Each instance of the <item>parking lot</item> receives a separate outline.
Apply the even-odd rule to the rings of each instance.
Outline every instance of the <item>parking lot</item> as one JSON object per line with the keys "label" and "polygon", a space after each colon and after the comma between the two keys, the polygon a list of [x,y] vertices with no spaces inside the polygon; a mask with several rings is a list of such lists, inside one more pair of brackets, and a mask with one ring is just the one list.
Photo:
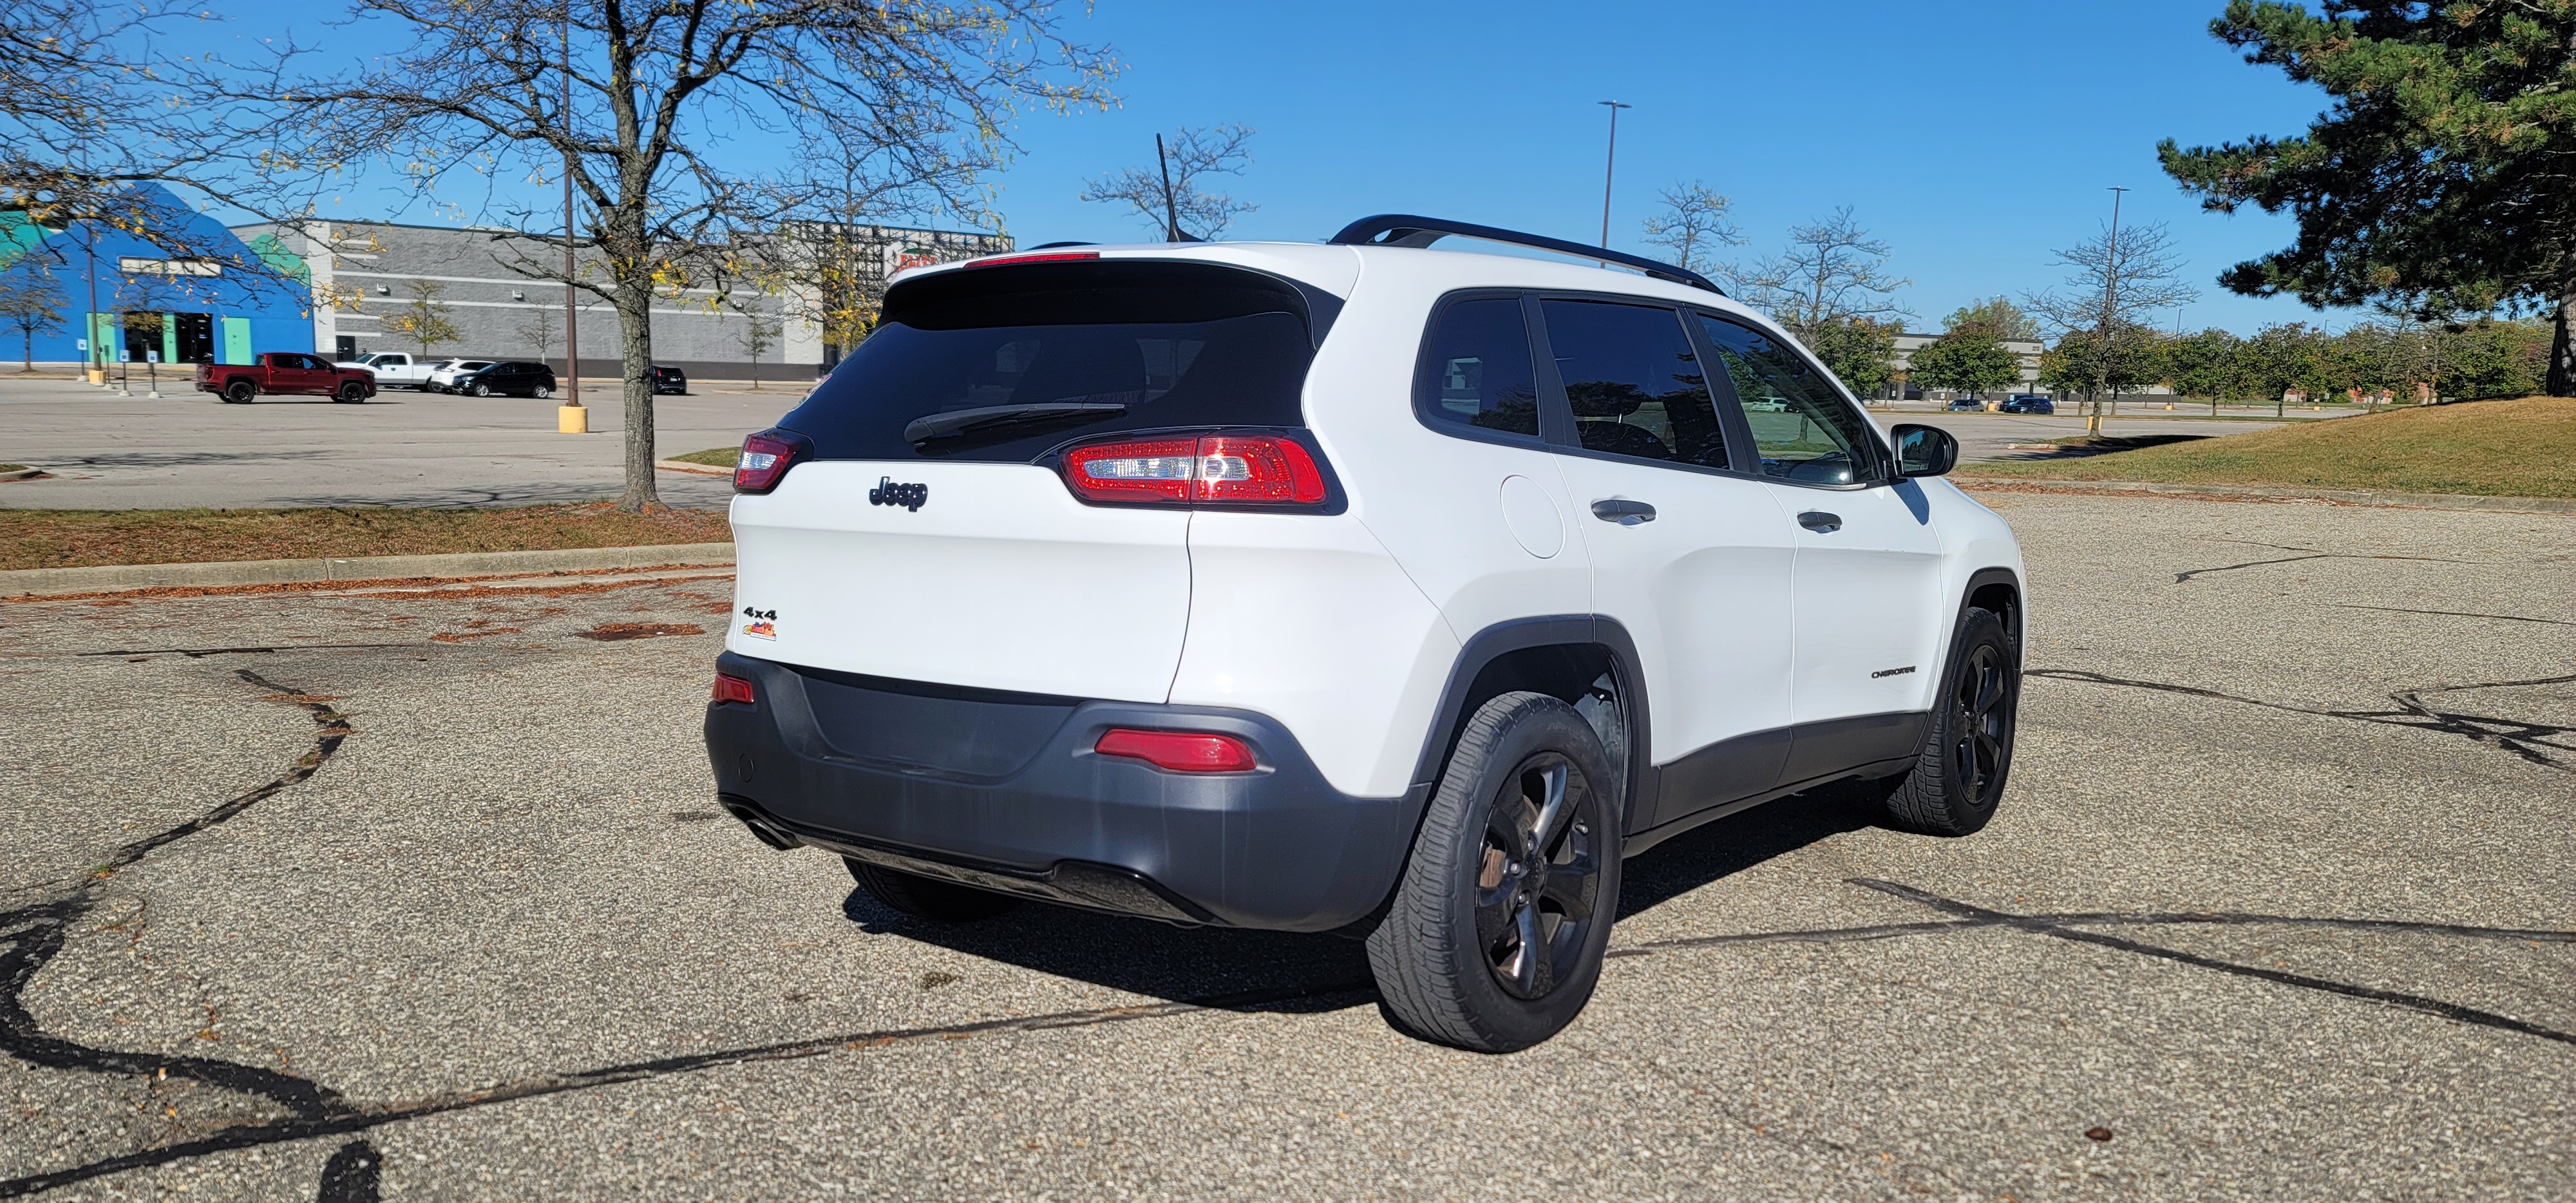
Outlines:
{"label": "parking lot", "polygon": [[1168,926],[1033,906],[974,926],[929,927],[876,907],[826,855],[770,852],[715,808],[697,728],[730,584],[708,576],[418,592],[284,592],[0,604],[0,776],[12,801],[0,874],[0,1197],[97,1198],[1111,1198],[2560,1199],[2576,1184],[2576,517],[1997,493],[2028,551],[2034,639],[2013,785],[1993,826],[1961,841],[1899,835],[1833,798],[1790,798],[1666,844],[1631,864],[1610,966],[1587,1014],[1554,1042],[1501,1058],[1410,1041],[1380,1019],[1356,942]]}
{"label": "parking lot", "polygon": [[[585,380],[590,434],[570,437],[556,432],[556,401],[471,397],[388,389],[366,405],[348,406],[313,397],[271,397],[240,407],[174,385],[159,398],[129,397],[71,381],[0,380],[0,419],[8,431],[0,461],[40,466],[53,477],[0,487],[0,508],[145,508],[373,505],[479,506],[591,501],[615,497],[622,488],[622,406],[615,381]],[[738,444],[745,434],[771,424],[802,397],[803,386],[773,382],[757,393],[735,383],[700,382],[690,395],[661,396],[655,406],[657,444],[664,456]],[[724,479],[662,472],[663,499],[674,505],[721,509],[731,495]]]}

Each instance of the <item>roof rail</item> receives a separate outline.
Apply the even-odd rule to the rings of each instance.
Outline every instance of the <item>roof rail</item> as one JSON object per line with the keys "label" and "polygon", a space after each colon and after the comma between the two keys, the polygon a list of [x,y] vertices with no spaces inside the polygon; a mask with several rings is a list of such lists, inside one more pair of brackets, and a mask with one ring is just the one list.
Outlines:
{"label": "roof rail", "polygon": [[1652,277],[1693,286],[1724,296],[1725,292],[1703,276],[1688,269],[1641,256],[1594,247],[1555,238],[1492,227],[1404,214],[1382,214],[1356,220],[1327,241],[1333,245],[1377,246],[1423,248],[1444,237],[1461,236],[1514,245],[1635,268]]}

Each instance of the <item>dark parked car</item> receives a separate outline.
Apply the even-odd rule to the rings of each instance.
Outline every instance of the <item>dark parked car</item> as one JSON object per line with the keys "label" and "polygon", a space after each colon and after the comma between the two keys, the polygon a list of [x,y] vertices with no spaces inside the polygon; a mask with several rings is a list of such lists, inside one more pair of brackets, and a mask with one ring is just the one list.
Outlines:
{"label": "dark parked car", "polygon": [[655,365],[652,369],[653,392],[657,394],[671,394],[686,395],[688,391],[688,381],[684,371],[676,367]]}
{"label": "dark parked car", "polygon": [[475,371],[457,376],[450,387],[452,391],[478,397],[497,395],[523,396],[541,399],[550,397],[556,388],[556,377],[546,364],[526,361],[500,361]]}
{"label": "dark parked car", "polygon": [[1964,396],[1951,399],[1945,407],[1945,411],[1983,411],[1984,403],[1973,397]]}
{"label": "dark parked car", "polygon": [[2047,396],[2031,394],[2016,394],[2006,401],[1998,408],[2005,413],[2050,415],[2054,413],[2053,401]]}

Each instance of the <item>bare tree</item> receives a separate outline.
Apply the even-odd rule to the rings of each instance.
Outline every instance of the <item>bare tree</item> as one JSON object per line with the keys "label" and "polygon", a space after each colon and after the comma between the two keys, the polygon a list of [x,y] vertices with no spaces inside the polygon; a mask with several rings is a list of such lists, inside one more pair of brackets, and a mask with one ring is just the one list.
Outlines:
{"label": "bare tree", "polygon": [[603,299],[617,316],[623,369],[625,509],[656,508],[652,310],[657,301],[720,306],[731,283],[768,271],[758,258],[794,220],[813,216],[842,188],[841,167],[855,160],[872,174],[871,189],[924,211],[983,212],[980,179],[1016,149],[1007,132],[1023,107],[1060,111],[1110,102],[1104,83],[1116,67],[1105,52],[1067,39],[1049,0],[368,0],[354,0],[353,12],[372,36],[409,35],[355,67],[302,75],[302,50],[285,50],[272,87],[248,90],[209,75],[229,99],[265,101],[281,116],[276,129],[309,132],[288,161],[337,169],[387,161],[426,195],[446,180],[484,190],[475,207],[503,213],[520,229],[555,226],[553,200],[510,199],[495,182],[523,172],[534,184],[559,184],[567,175],[580,202],[573,242],[591,252],[569,273],[559,243],[531,237],[496,239],[494,257],[514,273],[565,282]]}
{"label": "bare tree", "polygon": [[[532,310],[529,316],[515,329],[518,335],[535,348],[535,358],[541,361],[549,359],[551,351],[559,341],[560,324],[551,306],[541,305]],[[567,364],[567,377],[573,374],[572,366]]]}
{"label": "bare tree", "polygon": [[2088,433],[2100,433],[2102,399],[2129,356],[2149,354],[2151,341],[2123,336],[2126,330],[2153,328],[2156,314],[2197,300],[2197,291],[2181,279],[2182,263],[2162,222],[2120,228],[2113,226],[2071,248],[2054,251],[2053,258],[2071,271],[2061,289],[2025,296],[2024,303],[2036,317],[2061,331],[2061,346],[2068,336],[2080,336],[2092,345],[2089,360],[2094,376],[2087,389]]}
{"label": "bare tree", "polygon": [[1746,241],[1739,228],[1727,220],[1732,200],[1696,181],[1668,186],[1661,194],[1663,209],[1643,222],[1645,242],[1671,249],[1675,264],[1694,272],[1706,273],[1716,268],[1708,252],[1715,248],[1743,245]]}
{"label": "bare tree", "polygon": [[750,361],[752,390],[760,390],[759,364],[762,355],[774,348],[783,328],[782,323],[773,316],[746,308],[741,311],[747,322],[742,332],[736,336],[737,344],[744,350]]}
{"label": "bare tree", "polygon": [[1078,197],[1081,201],[1122,204],[1171,242],[1219,239],[1236,215],[1255,211],[1258,206],[1200,188],[1201,178],[1216,175],[1241,175],[1253,160],[1245,146],[1256,131],[1244,125],[1234,124],[1202,129],[1183,127],[1168,144],[1157,134],[1158,165],[1152,169],[1133,167],[1087,184]]}
{"label": "bare tree", "polygon": [[1913,282],[1884,270],[1892,249],[1885,241],[1873,238],[1853,220],[1852,209],[1848,205],[1815,223],[1791,227],[1788,248],[1779,256],[1728,274],[1747,302],[1768,312],[1805,343],[1827,324],[1864,318],[1887,322],[1911,316],[1895,299],[1895,293]]}

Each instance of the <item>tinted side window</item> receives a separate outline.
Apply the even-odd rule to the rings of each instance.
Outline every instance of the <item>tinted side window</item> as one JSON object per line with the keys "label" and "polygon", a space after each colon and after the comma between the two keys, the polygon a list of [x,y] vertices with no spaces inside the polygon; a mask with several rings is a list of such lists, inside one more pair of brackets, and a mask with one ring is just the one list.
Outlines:
{"label": "tinted side window", "polygon": [[1523,307],[1517,298],[1467,300],[1441,309],[1427,355],[1429,374],[1420,411],[1430,421],[1535,437],[1540,434],[1534,374]]}
{"label": "tinted side window", "polygon": [[1550,300],[1543,303],[1548,336],[1584,449],[1618,455],[1724,469],[1729,466],[1722,430],[1691,342],[1673,309],[1601,302]]}
{"label": "tinted side window", "polygon": [[1873,479],[1877,471],[1872,441],[1861,418],[1843,401],[1832,382],[1797,352],[1750,328],[1703,315],[1704,326],[1725,368],[1767,474],[1800,483],[1845,484]]}

